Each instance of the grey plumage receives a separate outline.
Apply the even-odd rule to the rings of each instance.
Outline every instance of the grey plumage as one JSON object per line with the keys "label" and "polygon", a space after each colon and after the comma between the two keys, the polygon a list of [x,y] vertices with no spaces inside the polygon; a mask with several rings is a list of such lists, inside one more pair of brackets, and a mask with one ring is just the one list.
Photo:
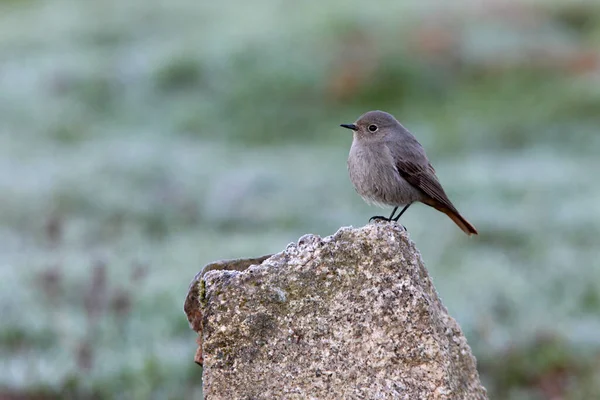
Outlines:
{"label": "grey plumage", "polygon": [[[348,169],[351,180],[356,190],[365,201],[383,206],[408,206],[417,200],[433,207],[446,214],[467,234],[477,234],[476,229],[465,219],[460,214],[448,198],[439,182],[422,146],[412,134],[391,115],[382,111],[371,111],[364,114],[353,124],[345,124],[341,126],[354,130],[353,140],[348,159]],[[392,220],[396,207],[390,218],[385,218]]]}

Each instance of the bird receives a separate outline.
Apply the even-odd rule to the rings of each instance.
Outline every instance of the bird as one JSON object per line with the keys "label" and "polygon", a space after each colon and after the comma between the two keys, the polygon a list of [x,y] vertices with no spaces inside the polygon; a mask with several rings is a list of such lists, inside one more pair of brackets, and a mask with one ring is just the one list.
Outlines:
{"label": "bird", "polygon": [[[429,161],[424,149],[411,132],[407,129],[392,115],[384,111],[374,110],[361,115],[354,124],[341,124],[340,126],[353,131],[353,139],[347,163],[350,179],[357,193],[368,203],[384,207],[389,206],[394,207],[390,217],[374,216],[369,221],[376,220],[397,221],[416,200],[432,207],[448,216],[467,235],[478,234],[476,228],[466,219],[459,212],[449,199],[438,179],[435,170]],[[394,216],[399,207],[403,207],[398,215]]]}

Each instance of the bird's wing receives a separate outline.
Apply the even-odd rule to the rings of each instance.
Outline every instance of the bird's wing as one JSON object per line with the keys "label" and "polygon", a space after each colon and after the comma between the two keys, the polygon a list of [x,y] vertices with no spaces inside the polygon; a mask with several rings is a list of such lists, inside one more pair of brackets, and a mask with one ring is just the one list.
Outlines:
{"label": "bird's wing", "polygon": [[437,178],[434,170],[430,163],[425,166],[404,160],[397,160],[396,163],[397,170],[402,177],[413,186],[417,188],[434,200],[449,208],[449,209],[457,212],[456,209],[448,198]]}

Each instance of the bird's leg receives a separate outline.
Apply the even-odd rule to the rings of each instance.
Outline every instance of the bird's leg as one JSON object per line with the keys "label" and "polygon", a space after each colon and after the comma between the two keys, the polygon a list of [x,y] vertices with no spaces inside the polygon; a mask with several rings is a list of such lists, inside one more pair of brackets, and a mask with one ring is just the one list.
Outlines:
{"label": "bird's leg", "polygon": [[370,222],[373,220],[383,220],[388,221],[388,222],[392,220],[392,218],[398,207],[395,207],[392,212],[390,216],[391,217],[378,216],[374,216],[369,219],[369,223]]}
{"label": "bird's leg", "polygon": [[[407,204],[395,218],[390,217],[390,220],[394,220],[392,221],[397,222],[403,213],[408,209],[411,204],[410,202],[409,204]],[[395,211],[397,209],[394,209],[394,213]]]}

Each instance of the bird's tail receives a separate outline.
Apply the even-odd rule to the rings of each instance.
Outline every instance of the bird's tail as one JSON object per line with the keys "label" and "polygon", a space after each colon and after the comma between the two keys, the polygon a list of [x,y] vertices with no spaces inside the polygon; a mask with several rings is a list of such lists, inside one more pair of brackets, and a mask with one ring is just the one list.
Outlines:
{"label": "bird's tail", "polygon": [[468,221],[455,209],[439,203],[435,201],[425,203],[444,213],[469,236],[473,234],[477,235],[478,233],[475,227]]}
{"label": "bird's tail", "polygon": [[478,233],[475,227],[459,213],[458,212],[454,212],[450,210],[447,212],[441,210],[439,211],[445,212],[468,236],[473,234],[477,235]]}

